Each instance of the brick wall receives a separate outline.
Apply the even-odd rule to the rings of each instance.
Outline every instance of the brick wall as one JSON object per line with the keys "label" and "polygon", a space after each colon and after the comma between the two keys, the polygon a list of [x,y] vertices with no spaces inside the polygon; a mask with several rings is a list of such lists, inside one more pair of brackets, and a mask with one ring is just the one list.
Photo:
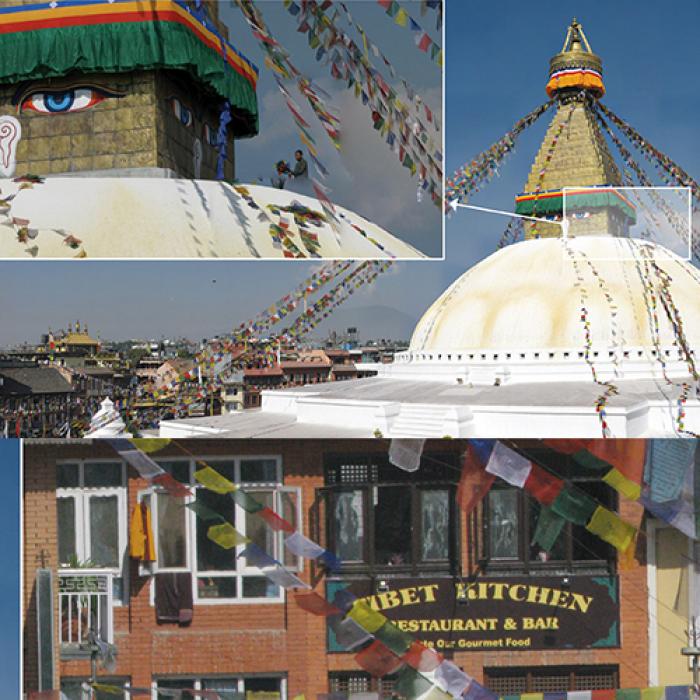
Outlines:
{"label": "brick wall", "polygon": [[[116,642],[119,648],[117,675],[130,677],[135,686],[149,685],[154,675],[201,676],[223,674],[287,673],[289,697],[305,692],[308,698],[328,691],[328,671],[359,670],[351,654],[326,654],[326,633],[324,619],[299,610],[292,600],[282,604],[197,605],[191,627],[156,626],[154,608],[149,605],[149,584],[131,565],[131,605],[115,609]],[[645,687],[647,675],[647,596],[644,551],[639,551],[639,561],[620,574],[622,637],[622,649],[501,652],[456,652],[454,661],[482,681],[484,667],[598,664],[619,664],[621,687]],[[386,441],[274,441],[204,440],[182,442],[186,449],[204,457],[240,454],[282,455],[286,485],[301,487],[305,534],[316,537],[310,530],[310,513],[317,488],[323,484],[323,452],[386,452]],[[112,450],[99,442],[92,445],[28,446],[25,459],[29,502],[25,500],[25,588],[31,583],[38,548],[50,546],[55,553],[55,508],[52,504],[53,460],[60,458],[113,458]],[[60,663],[60,676],[88,676],[89,662],[71,661]],[[28,685],[33,680],[32,639],[25,638],[25,678]],[[636,504],[623,503],[622,518],[638,523],[642,512]],[[146,484],[129,474],[129,510],[136,502],[136,492]],[[425,447],[431,451],[460,449],[454,441],[434,441]],[[181,450],[171,446],[158,456],[183,457]],[[46,538],[46,525],[50,520],[52,536]],[[306,579],[311,573],[307,562],[303,575]],[[25,589],[25,601],[32,592]],[[467,528],[463,517],[462,532]],[[31,625],[28,608],[27,625]],[[57,560],[52,552],[52,564]]]}

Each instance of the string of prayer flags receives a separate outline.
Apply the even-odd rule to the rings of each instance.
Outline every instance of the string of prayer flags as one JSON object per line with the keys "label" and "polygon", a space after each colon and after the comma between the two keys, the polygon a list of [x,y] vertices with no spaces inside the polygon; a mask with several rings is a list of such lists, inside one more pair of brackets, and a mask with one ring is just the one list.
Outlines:
{"label": "string of prayer flags", "polygon": [[174,478],[148,456],[136,447],[127,439],[106,439],[107,443],[115,450],[124,461],[135,469],[141,477],[153,484],[161,486],[174,497],[183,497],[191,495],[190,490]]}
{"label": "string of prayer flags", "polygon": [[440,66],[443,64],[443,55],[442,50],[438,44],[430,37],[407,11],[401,6],[397,0],[377,0],[378,4],[384,9],[387,15],[393,19],[395,24],[408,28],[414,33],[414,40],[418,48],[424,53],[429,54],[430,58]]}

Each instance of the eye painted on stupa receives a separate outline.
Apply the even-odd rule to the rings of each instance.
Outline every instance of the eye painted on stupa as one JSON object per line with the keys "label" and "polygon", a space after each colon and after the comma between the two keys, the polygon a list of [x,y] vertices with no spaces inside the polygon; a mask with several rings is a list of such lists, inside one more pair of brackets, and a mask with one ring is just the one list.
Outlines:
{"label": "eye painted on stupa", "polygon": [[33,90],[22,97],[19,103],[21,111],[29,110],[42,114],[52,115],[73,113],[88,110],[109,98],[123,97],[123,93],[119,93],[93,86],[77,86],[64,89],[47,89]]}
{"label": "eye painted on stupa", "polygon": [[194,119],[192,111],[188,108],[176,97],[171,97],[169,101],[173,112],[177,119],[186,127],[192,127],[194,123]]}

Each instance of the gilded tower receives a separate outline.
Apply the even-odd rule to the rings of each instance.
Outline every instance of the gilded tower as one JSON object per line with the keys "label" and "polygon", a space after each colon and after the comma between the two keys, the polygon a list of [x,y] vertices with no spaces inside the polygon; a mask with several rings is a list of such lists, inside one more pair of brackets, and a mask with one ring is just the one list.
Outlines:
{"label": "gilded tower", "polygon": [[[602,61],[591,49],[581,25],[574,19],[568,29],[562,50],[550,60],[549,79],[546,88],[547,94],[555,103],[556,112],[533,164],[523,193],[516,198],[516,212],[561,222],[564,205],[564,188],[578,188],[566,191],[566,211],[570,235],[626,235],[630,222],[634,220],[634,209],[621,191],[611,189],[622,185],[621,175],[612,157],[589,104],[606,94],[602,77]],[[561,225],[525,221],[525,239],[562,236]]]}

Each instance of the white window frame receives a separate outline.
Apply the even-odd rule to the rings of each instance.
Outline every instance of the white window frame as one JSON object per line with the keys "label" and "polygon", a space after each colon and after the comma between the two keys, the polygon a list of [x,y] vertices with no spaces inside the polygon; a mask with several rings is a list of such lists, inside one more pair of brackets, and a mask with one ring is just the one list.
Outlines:
{"label": "white window frame", "polygon": [[151,684],[152,692],[152,700],[158,700],[158,683],[162,681],[179,680],[192,681],[194,686],[193,690],[204,690],[203,685],[203,681],[218,680],[230,680],[236,682],[238,693],[244,693],[245,681],[256,678],[273,679],[280,681],[280,700],[287,700],[287,678],[286,674],[280,673],[260,673],[258,674],[235,674],[231,675],[221,674],[214,674],[210,675],[204,674],[200,676],[164,676],[153,679]]}
{"label": "white window frame", "polygon": [[[79,478],[78,487],[56,487],[56,500],[73,498],[75,508],[74,519],[77,558],[82,562],[90,559],[91,545],[89,519],[90,514],[89,503],[91,497],[117,497],[118,545],[118,557],[120,563],[118,567],[103,567],[95,565],[89,568],[112,572],[114,578],[120,578],[122,582],[122,597],[113,595],[113,606],[120,606],[129,600],[128,559],[128,492],[125,463],[118,459],[75,459],[71,460],[57,460],[55,465],[77,465]],[[119,464],[121,471],[121,486],[85,487],[84,482],[84,464]],[[58,562],[58,570],[70,568]]]}
{"label": "white window frame", "polygon": [[[257,567],[249,566],[237,557],[245,550],[245,545],[237,545],[231,552],[231,556],[236,558],[238,568],[230,570],[202,571],[197,570],[197,515],[188,508],[185,517],[186,545],[186,567],[160,567],[157,562],[141,564],[140,575],[147,576],[161,572],[192,572],[193,603],[199,605],[215,605],[266,604],[284,603],[286,591],[280,587],[277,596],[243,597],[243,579],[253,577],[265,578],[265,574]],[[197,488],[205,488],[195,482],[193,474],[205,463],[216,469],[217,465],[224,462],[234,464],[234,483],[245,490],[268,490],[275,494],[274,511],[281,515],[283,493],[293,494],[296,499],[296,520],[299,530],[303,530],[302,517],[301,488],[283,485],[282,459],[280,455],[235,455],[184,459],[161,460],[170,464],[177,462],[189,464],[188,473],[193,495],[183,499],[185,504],[194,502]],[[237,579],[236,598],[219,598],[199,597],[198,577],[228,577]],[[250,460],[274,460],[276,464],[276,482],[241,482],[241,462]],[[163,488],[151,486],[139,492],[137,498],[139,504],[145,499],[151,513],[155,549],[158,553],[157,501],[152,496]],[[245,535],[245,520],[246,512],[240,505],[234,504],[236,529]],[[284,532],[276,532],[275,557],[283,563],[285,557]],[[296,573],[303,571],[303,557],[296,557],[296,565],[285,567]],[[152,580],[150,590],[150,604],[155,605],[155,588]]]}

